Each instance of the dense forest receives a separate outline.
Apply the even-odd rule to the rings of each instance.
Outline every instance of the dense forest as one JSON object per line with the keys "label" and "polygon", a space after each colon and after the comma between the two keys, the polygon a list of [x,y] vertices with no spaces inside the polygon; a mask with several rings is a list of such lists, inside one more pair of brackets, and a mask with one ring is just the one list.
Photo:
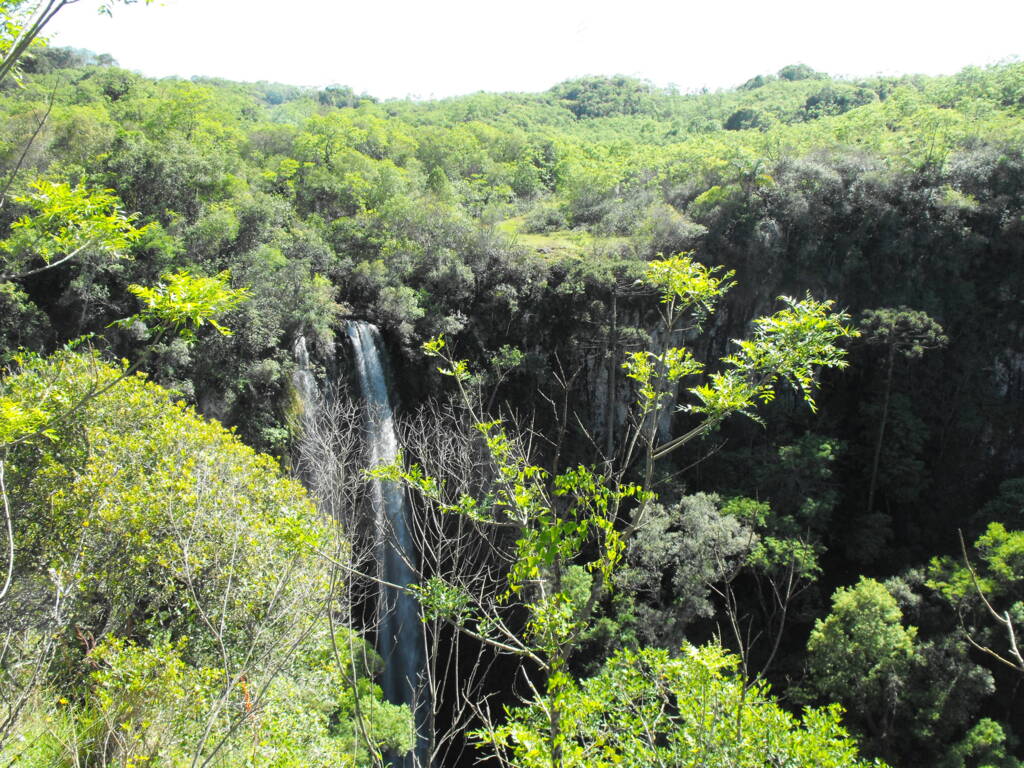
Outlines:
{"label": "dense forest", "polygon": [[[720,92],[682,93],[626,77],[583,77],[535,94],[476,94],[436,101],[381,101],[348,88],[141,77],[90,51],[41,47],[20,51],[6,42],[0,82],[0,477],[4,514],[0,604],[0,766],[270,766],[407,765],[612,766],[917,766],[1019,768],[1024,756],[1024,259],[1024,63],[966,69],[953,76],[837,79],[799,63]],[[411,701],[382,688],[387,585],[378,566],[394,532],[379,511],[382,484],[404,494],[416,546],[407,551],[421,656]],[[400,449],[392,461],[374,465],[356,325],[378,328]]]}

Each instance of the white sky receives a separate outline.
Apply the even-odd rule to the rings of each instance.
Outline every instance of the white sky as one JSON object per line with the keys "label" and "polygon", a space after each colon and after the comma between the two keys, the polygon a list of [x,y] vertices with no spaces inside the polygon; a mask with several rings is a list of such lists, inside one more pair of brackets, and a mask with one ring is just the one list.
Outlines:
{"label": "white sky", "polygon": [[1024,55],[1024,2],[1020,0],[844,0],[661,0],[384,0],[341,3],[303,0],[158,0],[152,5],[116,6],[113,19],[97,15],[98,0],[81,0],[63,10],[47,30],[54,43],[109,53],[124,67],[155,77],[203,75],[250,81],[263,80],[314,86],[340,83],[381,98],[440,97],[480,91],[540,91],[568,78],[589,74],[626,74],[687,90],[736,86],[756,74],[775,72],[786,64],[802,62],[837,76],[906,73],[950,74],[969,64],[983,65]]}

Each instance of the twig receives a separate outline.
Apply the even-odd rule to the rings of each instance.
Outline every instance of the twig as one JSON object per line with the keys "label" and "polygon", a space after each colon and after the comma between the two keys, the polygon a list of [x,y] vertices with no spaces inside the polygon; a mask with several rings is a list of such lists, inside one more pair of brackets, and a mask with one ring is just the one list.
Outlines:
{"label": "twig", "polygon": [[8,562],[7,575],[3,586],[0,590],[0,601],[4,598],[9,590],[12,582],[15,560],[15,551],[12,519],[5,482],[5,462],[0,459],[0,496],[2,498],[8,542]]}

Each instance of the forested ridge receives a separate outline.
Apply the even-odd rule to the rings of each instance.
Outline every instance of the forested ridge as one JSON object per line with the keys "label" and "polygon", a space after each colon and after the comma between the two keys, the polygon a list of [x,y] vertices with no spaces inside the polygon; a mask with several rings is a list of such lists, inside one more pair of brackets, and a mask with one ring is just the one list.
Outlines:
{"label": "forested ridge", "polygon": [[[413,719],[380,696],[362,571],[369,493],[347,320],[371,321],[385,338],[404,449],[400,462],[375,474],[406,486],[424,531],[420,538],[423,582],[416,588],[427,634],[460,651],[433,691],[434,765],[465,765],[484,754],[510,765],[869,765],[1015,768],[1024,760],[1024,442],[1024,63],[965,69],[954,76],[838,79],[797,64],[721,92],[681,93],[627,77],[581,77],[536,94],[476,94],[437,101],[380,101],[347,88],[144,78],[87,51],[39,47],[0,88],[0,346],[7,367],[0,393],[0,469],[11,553],[1,596],[0,765],[372,765],[414,747]],[[295,385],[300,341],[328,404],[314,420]],[[463,538],[498,522],[474,549]]]}

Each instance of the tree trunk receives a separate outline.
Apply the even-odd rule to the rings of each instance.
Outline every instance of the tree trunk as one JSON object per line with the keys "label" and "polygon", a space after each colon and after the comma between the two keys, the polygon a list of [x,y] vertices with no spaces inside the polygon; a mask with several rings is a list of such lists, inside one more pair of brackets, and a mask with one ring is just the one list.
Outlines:
{"label": "tree trunk", "polygon": [[873,510],[878,471],[886,424],[891,392],[896,347],[895,343],[890,343],[887,364],[887,370],[881,419],[873,459],[869,485],[866,513],[870,514]]}

